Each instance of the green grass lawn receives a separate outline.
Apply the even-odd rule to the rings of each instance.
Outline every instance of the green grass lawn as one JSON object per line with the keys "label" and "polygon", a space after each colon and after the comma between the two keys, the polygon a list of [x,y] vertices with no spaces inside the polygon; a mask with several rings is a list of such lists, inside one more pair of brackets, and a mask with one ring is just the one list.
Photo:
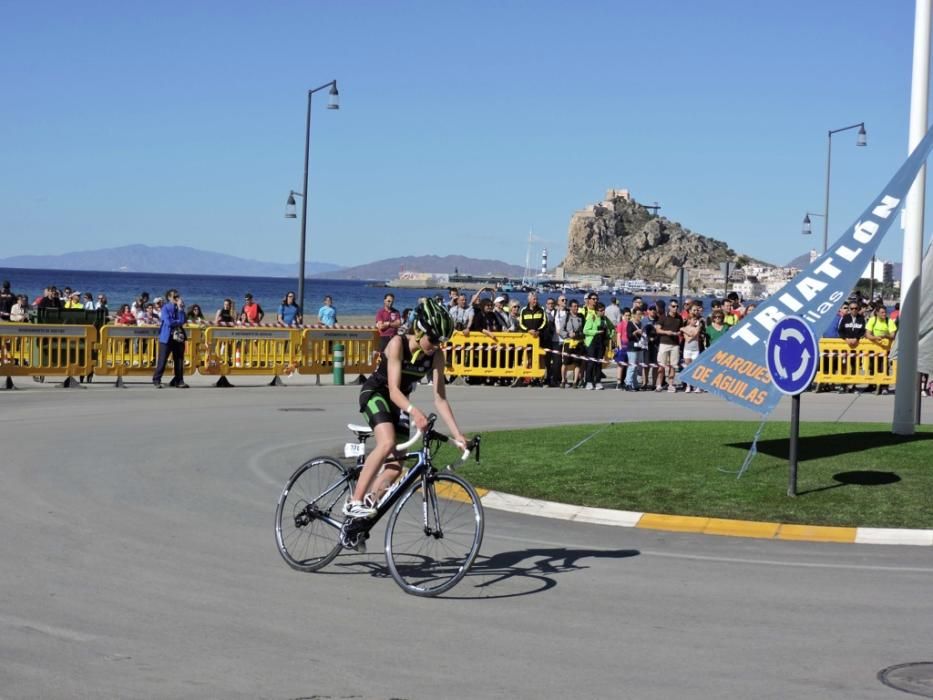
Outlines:
{"label": "green grass lawn", "polygon": [[892,435],[888,424],[840,423],[804,423],[800,427],[798,497],[787,497],[789,423],[773,422],[766,425],[758,444],[758,453],[741,479],[736,478],[758,425],[750,422],[651,422],[567,426],[488,433],[483,436],[480,465],[472,461],[458,470],[475,485],[517,495],[572,504],[648,512],[793,523],[879,527],[933,528],[933,429],[924,425],[910,439]]}

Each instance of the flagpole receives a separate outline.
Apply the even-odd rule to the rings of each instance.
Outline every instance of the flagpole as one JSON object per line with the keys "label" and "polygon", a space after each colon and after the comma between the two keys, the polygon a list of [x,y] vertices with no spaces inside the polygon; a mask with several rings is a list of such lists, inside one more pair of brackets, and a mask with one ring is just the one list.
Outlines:
{"label": "flagpole", "polygon": [[[892,432],[901,435],[914,435],[917,417],[916,403],[919,333],[919,312],[921,285],[925,186],[925,164],[919,171],[907,196],[904,215],[905,227],[902,258],[901,311],[898,321],[898,363]],[[915,0],[914,43],[908,154],[912,151],[923,138],[928,128],[928,111],[931,47],[931,0]]]}

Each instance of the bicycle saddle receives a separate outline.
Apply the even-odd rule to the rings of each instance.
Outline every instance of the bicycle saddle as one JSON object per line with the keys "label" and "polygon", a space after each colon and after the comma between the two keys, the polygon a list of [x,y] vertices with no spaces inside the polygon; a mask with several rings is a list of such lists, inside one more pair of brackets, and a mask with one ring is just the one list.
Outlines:
{"label": "bicycle saddle", "polygon": [[350,431],[354,433],[357,437],[359,439],[367,438],[373,435],[373,430],[369,426],[363,425],[351,424],[346,425]]}

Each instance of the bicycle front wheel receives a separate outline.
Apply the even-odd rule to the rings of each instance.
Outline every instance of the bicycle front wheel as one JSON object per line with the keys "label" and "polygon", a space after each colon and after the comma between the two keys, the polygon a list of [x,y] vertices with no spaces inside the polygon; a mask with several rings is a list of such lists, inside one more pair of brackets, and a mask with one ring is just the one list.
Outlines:
{"label": "bicycle front wheel", "polygon": [[446,473],[439,473],[428,477],[426,490],[424,479],[404,495],[391,514],[386,530],[385,549],[390,573],[399,586],[408,593],[419,596],[434,596],[449,590],[465,576],[479,551],[483,536],[484,514],[478,495],[469,483],[457,475]]}
{"label": "bicycle front wheel", "polygon": [[287,563],[294,569],[308,572],[318,570],[332,561],[341,550],[339,534],[343,519],[341,508],[350,488],[350,478],[347,470],[339,461],[326,457],[317,457],[301,465],[287,482],[278,501],[275,518],[275,534],[278,550]]}

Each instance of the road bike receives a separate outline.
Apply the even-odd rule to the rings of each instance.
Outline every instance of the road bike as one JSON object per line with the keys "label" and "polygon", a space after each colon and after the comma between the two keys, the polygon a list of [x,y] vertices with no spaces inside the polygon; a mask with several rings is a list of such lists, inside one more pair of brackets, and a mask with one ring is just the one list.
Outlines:
{"label": "road bike", "polygon": [[[275,518],[275,536],[279,553],[292,568],[306,573],[320,570],[336,558],[343,547],[341,537],[351,548],[363,550],[374,525],[388,513],[384,547],[389,570],[396,583],[410,595],[434,596],[449,590],[464,577],[478,554],[483,537],[484,511],[477,492],[466,480],[451,472],[473,454],[479,462],[480,435],[466,443],[458,462],[439,469],[433,464],[433,454],[439,446],[451,438],[433,430],[437,415],[431,414],[424,434],[419,431],[407,442],[397,445],[397,453],[404,453],[403,463],[415,462],[379,499],[374,517],[364,519],[344,517],[342,507],[355,486],[365,459],[365,443],[373,434],[371,427],[348,424],[358,441],[345,444],[345,457],[357,457],[352,465],[328,456],[316,457],[302,464],[287,481],[278,501]],[[420,440],[420,450],[406,451]]]}

